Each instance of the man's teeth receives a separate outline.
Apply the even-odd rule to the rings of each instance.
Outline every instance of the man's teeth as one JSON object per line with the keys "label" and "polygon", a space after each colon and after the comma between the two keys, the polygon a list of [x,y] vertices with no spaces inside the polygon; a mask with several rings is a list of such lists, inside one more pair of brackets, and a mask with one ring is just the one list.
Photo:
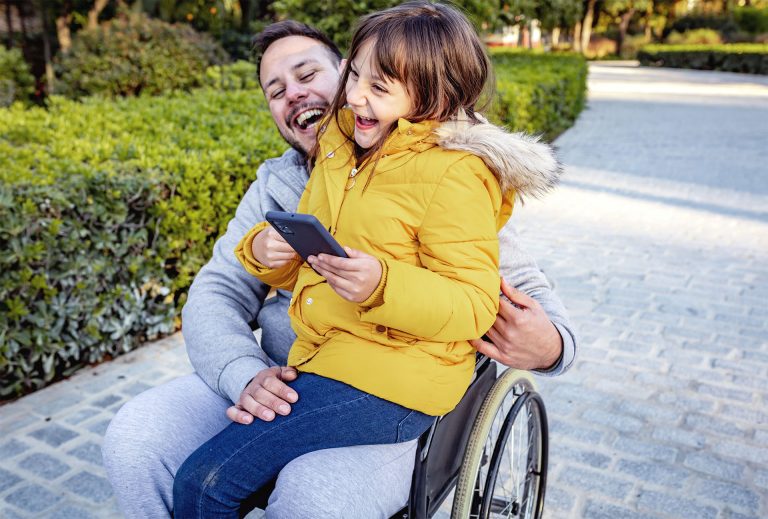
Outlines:
{"label": "man's teeth", "polygon": [[323,111],[318,109],[312,109],[304,112],[297,117],[296,122],[299,125],[303,127],[308,119],[317,116],[321,116],[323,113]]}

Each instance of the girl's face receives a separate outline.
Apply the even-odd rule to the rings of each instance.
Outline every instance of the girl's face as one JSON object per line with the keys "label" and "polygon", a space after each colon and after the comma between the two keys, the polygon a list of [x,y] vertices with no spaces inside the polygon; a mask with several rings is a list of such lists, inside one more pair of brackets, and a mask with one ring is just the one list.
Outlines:
{"label": "girl's face", "polygon": [[389,128],[391,124],[411,113],[413,108],[411,99],[404,84],[398,81],[382,77],[377,72],[372,62],[372,51],[375,43],[368,39],[360,48],[357,54],[350,64],[350,72],[345,87],[347,101],[355,115],[355,124],[354,139],[361,148],[368,149],[376,143]]}

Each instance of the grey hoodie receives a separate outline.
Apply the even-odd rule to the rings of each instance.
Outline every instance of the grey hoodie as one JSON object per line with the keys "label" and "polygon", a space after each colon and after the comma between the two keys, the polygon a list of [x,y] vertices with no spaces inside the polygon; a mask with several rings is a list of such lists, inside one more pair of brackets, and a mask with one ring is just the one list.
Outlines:
{"label": "grey hoodie", "polygon": [[[234,250],[238,242],[255,224],[264,221],[264,215],[268,210],[295,211],[308,178],[304,158],[292,148],[279,157],[265,161],[257,170],[257,179],[251,186],[238,207],[235,216],[229,223],[226,232],[215,244],[212,258],[201,270],[194,280],[182,313],[182,330],[191,362],[200,377],[218,394],[235,402],[249,381],[260,371],[275,363],[285,365],[289,350],[295,338],[287,313],[291,292],[278,290],[276,296],[266,299],[270,288],[245,271],[235,257]],[[561,359],[546,375],[560,375],[572,365],[576,351],[576,338],[563,305],[534,261],[519,248],[513,228],[508,223],[499,235],[501,256],[500,269],[502,275],[509,283],[538,301],[558,330],[563,340],[564,347]],[[261,328],[261,345],[254,336],[252,329]]]}

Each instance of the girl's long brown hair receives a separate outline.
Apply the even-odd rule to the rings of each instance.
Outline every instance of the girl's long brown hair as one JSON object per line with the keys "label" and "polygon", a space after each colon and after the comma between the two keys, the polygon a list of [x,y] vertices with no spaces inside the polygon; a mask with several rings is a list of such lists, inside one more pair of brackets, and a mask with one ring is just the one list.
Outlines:
{"label": "girl's long brown hair", "polygon": [[[423,1],[412,1],[361,18],[352,39],[347,63],[342,73],[339,87],[330,108],[337,120],[340,110],[347,104],[345,87],[350,73],[350,65],[362,45],[369,40],[374,42],[372,61],[377,73],[391,80],[396,80],[404,84],[413,104],[413,111],[405,117],[412,122],[431,120],[442,122],[452,119],[461,109],[474,121],[476,103],[489,87],[490,63],[482,43],[468,19],[454,7],[443,4]],[[379,153],[385,140],[396,126],[395,121],[375,145],[358,155],[358,163],[363,164]],[[310,155],[312,163],[319,149],[316,145]],[[345,135],[348,139],[354,140],[353,135]]]}

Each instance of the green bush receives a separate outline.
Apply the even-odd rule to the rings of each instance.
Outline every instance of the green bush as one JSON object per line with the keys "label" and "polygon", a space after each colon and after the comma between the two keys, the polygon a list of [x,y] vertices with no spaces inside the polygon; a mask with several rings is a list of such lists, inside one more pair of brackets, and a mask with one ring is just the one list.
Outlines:
{"label": "green bush", "polygon": [[711,29],[702,28],[700,29],[694,29],[681,33],[674,31],[667,36],[666,43],[672,45],[694,45],[698,44],[715,45],[722,43],[722,39],[718,31]]}
{"label": "green bush", "polygon": [[285,146],[274,127],[259,90],[224,91],[202,90],[191,93],[110,101],[92,98],[80,103],[53,96],[48,109],[16,107],[0,110],[0,245],[3,251],[0,269],[0,395],[9,396],[32,390],[87,363],[102,360],[136,347],[141,341],[171,331],[191,279],[209,257],[213,245],[264,159],[277,155]]}
{"label": "green bush", "polygon": [[252,89],[260,88],[256,65],[247,61],[239,60],[232,64],[212,66],[207,69],[205,75],[205,85],[224,90]]}
{"label": "green bush", "polygon": [[[47,109],[14,107],[0,110],[0,245],[4,252],[0,265],[0,396],[9,397],[33,390],[82,366],[131,350],[144,340],[172,331],[192,278],[208,259],[215,240],[223,231],[263,159],[278,155],[286,146],[275,129],[260,89],[235,89],[254,77],[253,64],[240,64],[208,70],[213,82],[233,90],[200,89],[189,93],[174,92],[163,96],[116,99],[87,98],[80,102],[53,96]],[[491,118],[516,130],[542,133],[550,139],[573,123],[584,104],[586,65],[581,56],[494,52],[498,90]]]}
{"label": "green bush", "polygon": [[683,33],[698,29],[711,29],[728,38],[739,31],[739,28],[731,15],[718,15],[702,13],[693,13],[682,17],[674,21],[671,26],[664,30],[664,38],[671,32]]}
{"label": "green bush", "polygon": [[6,107],[11,105],[15,101],[27,101],[34,91],[34,77],[32,76],[20,50],[14,49],[9,50],[0,45],[0,107]]}
{"label": "green bush", "polygon": [[492,51],[491,55],[496,79],[496,96],[490,114],[492,120],[515,130],[541,134],[550,141],[572,125],[585,105],[586,91],[587,63],[581,54],[566,53],[540,54],[499,49]]}
{"label": "green bush", "polygon": [[94,29],[80,31],[75,35],[70,52],[56,56],[56,67],[61,79],[57,83],[57,92],[75,98],[97,94],[108,97],[133,96],[144,94],[156,95],[170,90],[187,90],[202,85],[207,66],[224,62],[226,54],[218,43],[208,35],[197,32],[186,24],[173,25],[141,15],[133,15],[113,20]]}
{"label": "green bush", "polygon": [[641,64],[645,65],[705,70],[714,70],[758,74],[768,74],[768,44],[724,44],[722,45],[647,45],[638,54],[638,58]]}
{"label": "green bush", "polygon": [[768,7],[761,8],[751,7],[736,7],[733,12],[734,19],[741,30],[751,34],[755,34],[768,33]]}

